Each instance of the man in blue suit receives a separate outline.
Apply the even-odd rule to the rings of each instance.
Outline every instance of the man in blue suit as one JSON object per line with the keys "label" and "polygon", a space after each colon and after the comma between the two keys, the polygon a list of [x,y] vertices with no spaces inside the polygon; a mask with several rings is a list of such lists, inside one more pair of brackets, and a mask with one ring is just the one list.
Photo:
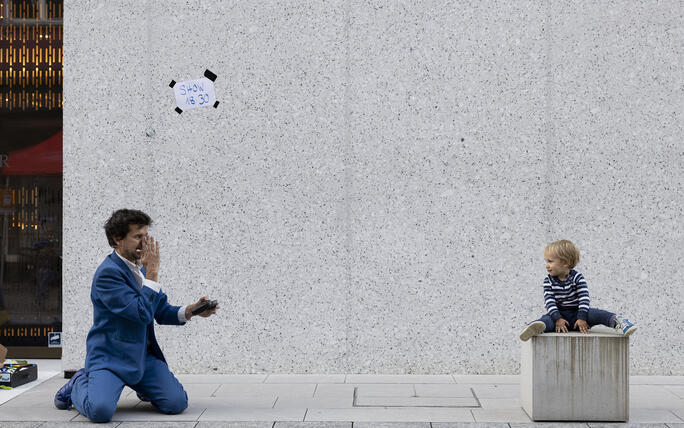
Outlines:
{"label": "man in blue suit", "polygon": [[[148,401],[161,412],[168,414],[177,414],[186,409],[188,404],[187,395],[181,384],[170,371],[154,335],[154,322],[169,325],[182,325],[192,317],[192,311],[210,299],[203,297],[196,303],[182,307],[170,305],[158,282],[160,263],[159,244],[147,232],[152,222],[149,216],[140,211],[123,209],[114,212],[105,225],[105,231],[110,245],[115,249],[101,264],[95,272],[91,290],[91,299],[94,309],[94,323],[86,339],[87,352],[85,368],[75,373],[71,380],[58,391],[55,397],[55,406],[61,409],[68,409],[72,404],[81,413],[94,422],[107,422],[111,420],[123,387],[127,385],[136,391],[141,400]],[[216,313],[218,307],[199,313],[203,317],[208,317]]]}

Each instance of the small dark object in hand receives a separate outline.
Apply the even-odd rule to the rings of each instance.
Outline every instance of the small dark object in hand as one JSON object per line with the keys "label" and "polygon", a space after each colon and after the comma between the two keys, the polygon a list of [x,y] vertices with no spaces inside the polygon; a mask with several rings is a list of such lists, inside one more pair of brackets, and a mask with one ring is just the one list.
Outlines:
{"label": "small dark object in hand", "polygon": [[216,307],[218,303],[216,300],[212,300],[204,303],[192,311],[192,315],[197,315],[207,310],[208,310],[212,309]]}

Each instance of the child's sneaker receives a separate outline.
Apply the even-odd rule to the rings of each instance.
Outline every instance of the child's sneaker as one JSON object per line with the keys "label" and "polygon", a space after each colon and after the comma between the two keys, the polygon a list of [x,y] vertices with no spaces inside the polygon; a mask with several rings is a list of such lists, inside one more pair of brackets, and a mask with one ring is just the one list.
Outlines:
{"label": "child's sneaker", "polygon": [[533,322],[526,327],[520,335],[520,339],[523,341],[527,341],[532,337],[537,335],[543,332],[547,328],[544,322],[538,320]]}
{"label": "child's sneaker", "polygon": [[620,333],[626,336],[629,336],[637,330],[637,326],[632,323],[627,319],[620,316],[616,316],[616,324],[615,329]]}

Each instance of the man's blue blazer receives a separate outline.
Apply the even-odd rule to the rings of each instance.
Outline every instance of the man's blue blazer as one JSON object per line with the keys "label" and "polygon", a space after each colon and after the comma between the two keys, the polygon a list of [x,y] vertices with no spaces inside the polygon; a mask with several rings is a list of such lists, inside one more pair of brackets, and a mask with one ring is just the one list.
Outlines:
{"label": "man's blue blazer", "polygon": [[144,363],[149,341],[151,353],[165,361],[154,334],[154,321],[160,324],[175,325],[183,325],[178,319],[179,306],[172,306],[167,301],[167,297],[162,291],[156,292],[148,287],[140,287],[133,274],[123,260],[113,251],[100,265],[94,275],[91,291],[91,299],[94,309],[94,322],[87,337],[87,352],[85,368],[87,372],[106,369],[116,374],[129,386],[139,383],[143,375]]}

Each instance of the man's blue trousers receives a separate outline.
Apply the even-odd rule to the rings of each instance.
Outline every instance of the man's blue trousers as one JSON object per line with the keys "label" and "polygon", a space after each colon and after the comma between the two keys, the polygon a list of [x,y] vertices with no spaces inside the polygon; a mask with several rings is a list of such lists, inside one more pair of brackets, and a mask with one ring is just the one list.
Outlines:
{"label": "man's blue trousers", "polygon": [[[109,370],[96,370],[82,375],[75,380],[71,395],[72,404],[79,412],[94,422],[107,422],[111,420],[121,393],[125,384],[119,377]],[[180,413],[188,407],[187,395],[181,384],[173,375],[165,362],[148,353],[145,360],[145,370],[141,380],[137,385],[128,385],[141,395],[150,399],[152,405],[162,413],[171,414]]]}

